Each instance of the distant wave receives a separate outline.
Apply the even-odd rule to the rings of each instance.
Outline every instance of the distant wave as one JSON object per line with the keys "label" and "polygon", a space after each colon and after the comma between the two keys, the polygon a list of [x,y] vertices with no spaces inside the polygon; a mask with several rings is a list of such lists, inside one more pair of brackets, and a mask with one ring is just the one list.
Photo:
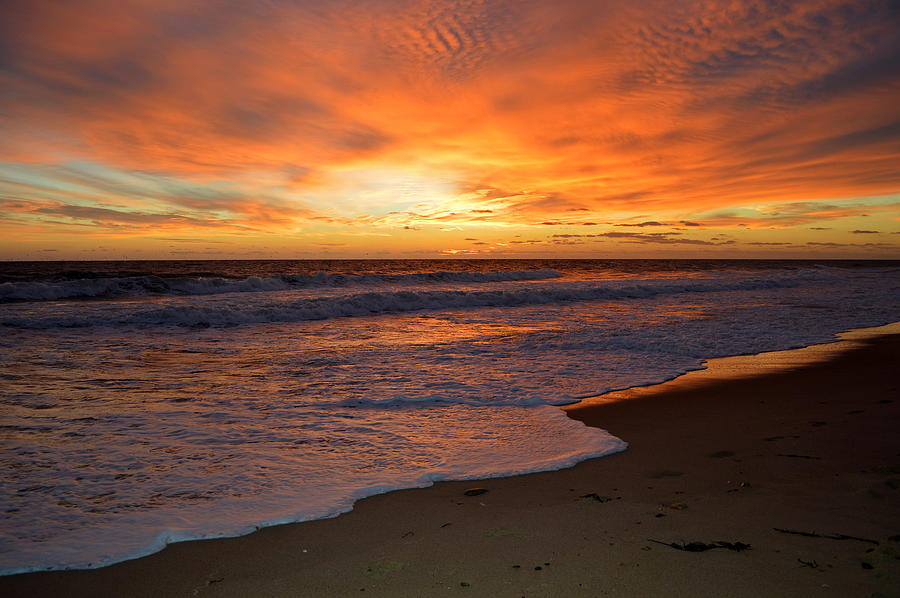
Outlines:
{"label": "distant wave", "polygon": [[0,284],[0,302],[33,301],[54,301],[70,299],[106,299],[127,297],[207,295],[288,290],[293,288],[350,286],[354,285],[457,282],[466,283],[543,280],[561,277],[560,273],[550,269],[536,270],[485,272],[434,272],[407,274],[377,274],[355,275],[320,273],[313,275],[292,275],[282,274],[264,278],[253,277],[237,280],[215,277],[190,278],[186,277],[168,278],[153,275],[101,278],[94,277],[48,282],[31,281],[25,282],[8,282]]}
{"label": "distant wave", "polygon": [[636,282],[602,282],[586,284],[565,284],[483,290],[424,290],[420,289],[377,291],[295,299],[279,297],[267,302],[257,297],[250,301],[242,301],[240,297],[219,302],[198,302],[161,306],[157,303],[100,304],[96,306],[74,305],[69,309],[57,309],[53,313],[20,316],[10,314],[0,318],[0,326],[25,328],[51,328],[123,325],[172,325],[192,327],[225,326],[274,322],[291,322],[421,311],[491,307],[509,307],[571,302],[650,298],[658,295],[793,287],[799,283],[798,277],[776,276],[682,281],[666,280],[648,280]]}

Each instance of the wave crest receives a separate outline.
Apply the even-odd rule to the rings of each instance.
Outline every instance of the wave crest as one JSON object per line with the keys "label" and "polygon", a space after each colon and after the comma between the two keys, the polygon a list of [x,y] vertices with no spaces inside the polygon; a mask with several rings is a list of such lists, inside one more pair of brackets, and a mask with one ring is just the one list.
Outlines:
{"label": "wave crest", "polygon": [[237,280],[218,277],[181,278],[167,278],[154,275],[101,278],[83,278],[53,281],[8,282],[0,284],[0,302],[53,301],[72,299],[112,299],[126,297],[212,295],[216,294],[279,291],[301,288],[386,284],[472,283],[543,280],[561,277],[560,273],[550,269],[535,270],[484,272],[435,272],[404,274],[375,274],[355,275],[320,273],[312,275],[300,275],[280,274],[265,278],[253,277]]}
{"label": "wave crest", "polygon": [[251,301],[239,298],[201,303],[175,303],[161,307],[158,303],[130,302],[89,306],[74,304],[68,309],[55,309],[53,314],[9,315],[0,320],[0,325],[23,328],[54,328],[129,325],[173,325],[191,327],[227,326],[280,322],[294,322],[434,310],[529,306],[557,303],[592,301],[641,299],[677,293],[698,293],[792,287],[798,284],[798,278],[770,277],[681,281],[654,280],[626,283],[561,284],[490,289],[432,290],[413,288],[406,290],[382,290],[295,299],[281,295],[270,299],[256,297]]}

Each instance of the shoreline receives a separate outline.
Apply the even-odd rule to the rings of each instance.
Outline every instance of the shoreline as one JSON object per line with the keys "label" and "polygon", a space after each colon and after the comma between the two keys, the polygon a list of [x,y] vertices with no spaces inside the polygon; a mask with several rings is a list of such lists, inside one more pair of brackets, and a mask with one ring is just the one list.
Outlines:
{"label": "shoreline", "polygon": [[[20,574],[0,578],[0,591],[9,596],[347,595],[352,592],[388,596],[448,594],[531,596],[655,595],[682,591],[702,595],[788,595],[893,596],[900,585],[900,541],[891,539],[900,533],[900,441],[896,432],[900,417],[900,396],[895,368],[900,354],[900,333],[755,356],[710,360],[709,367],[658,385],[632,389],[562,407],[571,417],[608,430],[631,445],[625,452],[585,461],[569,469],[478,481],[440,482],[431,487],[396,491],[360,500],[352,511],[335,518],[275,526],[241,537],[176,543],[152,555],[98,569]],[[670,546],[721,541],[752,546],[743,552],[720,547],[696,554]],[[468,497],[464,490],[478,486],[489,492]]]}

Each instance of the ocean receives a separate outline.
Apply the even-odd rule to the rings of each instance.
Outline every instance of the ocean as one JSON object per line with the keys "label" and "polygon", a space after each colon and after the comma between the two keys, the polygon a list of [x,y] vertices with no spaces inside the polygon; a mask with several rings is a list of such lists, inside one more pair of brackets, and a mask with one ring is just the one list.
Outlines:
{"label": "ocean", "polygon": [[900,261],[565,260],[364,260],[322,261],[0,262],[0,466],[0,575],[37,570],[97,567],[151,553],[175,541],[245,534],[266,525],[336,516],[364,496],[451,479],[474,479],[564,468],[586,459],[626,450],[628,441],[570,419],[557,406],[618,389],[658,383],[699,368],[709,358],[799,347],[833,340],[838,332],[900,321]]}

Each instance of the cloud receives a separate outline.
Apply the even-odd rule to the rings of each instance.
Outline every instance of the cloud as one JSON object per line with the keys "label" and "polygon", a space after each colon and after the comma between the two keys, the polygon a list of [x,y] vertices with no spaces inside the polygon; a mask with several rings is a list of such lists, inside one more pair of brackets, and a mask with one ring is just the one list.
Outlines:
{"label": "cloud", "polygon": [[[4,91],[0,159],[21,172],[0,181],[0,196],[31,202],[49,201],[122,214],[31,212],[30,220],[49,227],[51,214],[70,223],[108,223],[136,228],[156,222],[169,226],[227,227],[287,234],[304,225],[397,227],[429,224],[519,226],[545,225],[687,226],[806,226],[862,214],[845,199],[889,195],[900,189],[900,113],[895,102],[900,85],[900,54],[894,7],[879,0],[839,1],[666,3],[656,0],[593,2],[386,0],[375,2],[220,2],[7,0],[0,28],[0,86]],[[390,176],[347,182],[353,172],[394,173]],[[753,207],[778,204],[778,213]],[[421,181],[439,181],[440,193]],[[709,216],[732,211],[734,218]]]}
{"label": "cloud", "polygon": [[695,224],[707,227],[732,227],[741,226],[751,228],[787,228],[805,226],[810,230],[833,230],[835,227],[807,226],[815,223],[865,217],[874,215],[882,217],[900,212],[900,205],[895,194],[891,196],[844,200],[838,200],[831,202],[813,201],[758,204],[752,207],[745,207],[737,211],[728,211],[714,212],[697,219]]}
{"label": "cloud", "polygon": [[693,245],[704,246],[727,245],[734,244],[734,240],[722,241],[711,241],[678,237],[680,233],[676,232],[644,233],[621,232],[613,231],[594,235],[598,237],[621,239],[633,243],[657,244],[680,245]]}
{"label": "cloud", "polygon": [[226,244],[229,242],[223,241],[211,240],[203,238],[191,238],[169,237],[154,237],[155,240],[167,241],[176,243],[207,244]]}
{"label": "cloud", "polygon": [[240,183],[226,182],[201,185],[171,177],[143,172],[122,171],[87,163],[70,162],[56,165],[0,165],[0,185],[29,200],[0,201],[0,210],[39,217],[43,215],[59,215],[100,224],[180,224],[184,227],[196,226],[229,228],[244,230],[283,227],[299,221],[322,219],[324,215],[295,202],[289,203],[274,196],[271,191],[259,188],[244,188]]}
{"label": "cloud", "polygon": [[30,210],[29,214],[60,216],[77,220],[87,221],[106,228],[123,227],[135,229],[156,228],[205,228],[217,225],[214,219],[201,219],[175,214],[163,214],[125,211],[94,207],[64,204],[60,203],[55,205],[46,205]]}
{"label": "cloud", "polygon": [[891,245],[883,243],[851,243],[829,242],[807,242],[806,245],[816,247],[845,248],[855,248],[876,249],[891,248]]}
{"label": "cloud", "polygon": [[646,222],[634,223],[624,223],[616,224],[613,226],[626,227],[656,227],[665,226],[661,223],[656,221],[644,221]]}

